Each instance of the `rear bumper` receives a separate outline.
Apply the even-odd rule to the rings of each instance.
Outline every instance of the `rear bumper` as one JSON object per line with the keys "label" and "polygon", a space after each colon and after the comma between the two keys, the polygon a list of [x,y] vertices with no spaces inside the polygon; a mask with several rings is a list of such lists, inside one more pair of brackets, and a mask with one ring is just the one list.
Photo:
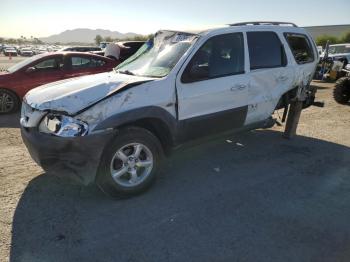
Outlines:
{"label": "rear bumper", "polygon": [[25,128],[21,127],[21,132],[22,138],[33,160],[43,168],[47,173],[72,180],[80,184],[87,185],[94,182],[97,171],[105,145],[112,139],[115,134],[114,132],[95,134],[97,135],[88,135],[83,137],[65,138],[48,135],[39,132],[34,128]]}

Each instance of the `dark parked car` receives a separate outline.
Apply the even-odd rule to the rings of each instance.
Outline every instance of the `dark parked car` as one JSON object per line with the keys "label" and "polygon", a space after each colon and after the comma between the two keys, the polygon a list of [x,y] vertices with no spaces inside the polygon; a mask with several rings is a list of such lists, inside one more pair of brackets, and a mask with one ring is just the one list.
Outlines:
{"label": "dark parked car", "polygon": [[27,59],[11,67],[5,71],[0,73],[0,113],[10,113],[15,111],[19,108],[20,102],[23,97],[27,92],[35,87],[56,81],[74,77],[104,72],[112,70],[117,65],[116,61],[108,58],[88,53],[68,52],[56,52],[37,55]]}
{"label": "dark parked car", "polygon": [[60,51],[64,51],[81,52],[91,52],[102,51],[102,49],[101,48],[96,46],[97,47],[93,46],[73,46],[71,47],[67,47],[60,50]]}
{"label": "dark parked car", "polygon": [[81,52],[89,52],[97,55],[104,56],[104,52],[101,47],[93,46],[75,46],[71,47],[67,47],[60,50],[60,51],[64,51]]}
{"label": "dark parked car", "polygon": [[8,47],[3,50],[3,54],[6,56],[11,56],[9,55],[13,56],[17,56],[18,54],[16,49],[12,47]]}
{"label": "dark parked car", "polygon": [[111,43],[107,45],[106,49],[105,50],[105,56],[116,60],[119,62],[123,62],[124,61],[134,54],[145,42],[146,41],[125,41],[123,42]]}

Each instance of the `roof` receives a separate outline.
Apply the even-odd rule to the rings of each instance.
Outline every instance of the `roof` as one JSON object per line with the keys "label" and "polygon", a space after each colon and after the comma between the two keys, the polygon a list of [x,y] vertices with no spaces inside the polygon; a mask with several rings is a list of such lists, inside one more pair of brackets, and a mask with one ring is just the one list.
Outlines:
{"label": "roof", "polygon": [[290,22],[286,22],[270,21],[255,21],[251,22],[244,22],[229,24],[231,26],[241,26],[258,25],[265,25],[282,26],[286,26],[299,27],[295,24]]}
{"label": "roof", "polygon": [[293,23],[289,22],[283,22],[261,21],[257,21],[255,22],[243,22],[224,25],[218,25],[207,28],[201,28],[197,29],[193,28],[189,28],[180,30],[159,30],[162,31],[170,31],[187,33],[191,34],[202,35],[210,32],[216,30],[225,29],[233,27],[243,27],[241,26],[252,28],[260,27],[263,28],[265,27],[270,28],[272,27],[277,28],[275,27],[282,28],[292,28],[297,29],[301,28],[299,27]]}

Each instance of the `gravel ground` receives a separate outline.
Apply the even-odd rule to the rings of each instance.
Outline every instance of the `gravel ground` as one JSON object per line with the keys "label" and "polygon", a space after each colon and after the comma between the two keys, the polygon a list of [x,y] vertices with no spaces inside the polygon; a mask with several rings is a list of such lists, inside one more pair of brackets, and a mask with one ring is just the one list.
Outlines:
{"label": "gravel ground", "polygon": [[1,54],[0,55],[0,70],[4,70],[8,68],[14,64],[26,59],[28,58],[26,57],[20,57],[22,56],[12,57],[10,60],[9,57],[5,56]]}
{"label": "gravel ground", "polygon": [[126,200],[112,200],[104,196],[95,187],[84,188],[70,184],[44,173],[30,158],[21,140],[18,125],[18,115],[0,117],[0,261],[215,261],[350,261],[350,166],[350,106],[336,104],[331,97],[332,84],[318,84],[318,99],[326,102],[325,109],[313,107],[303,112],[298,131],[299,136],[292,140],[286,140],[281,137],[282,127],[255,131],[214,141],[175,153],[166,163],[154,187],[143,195]]}

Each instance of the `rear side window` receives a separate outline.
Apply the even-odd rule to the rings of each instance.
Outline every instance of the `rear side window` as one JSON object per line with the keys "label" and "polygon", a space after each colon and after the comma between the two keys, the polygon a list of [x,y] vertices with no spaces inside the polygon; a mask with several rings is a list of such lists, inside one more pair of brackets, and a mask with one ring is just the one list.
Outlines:
{"label": "rear side window", "polygon": [[72,69],[78,69],[89,68],[90,66],[89,67],[90,61],[90,59],[82,57],[73,57],[71,58],[72,64]]}
{"label": "rear side window", "polygon": [[286,33],[285,36],[286,39],[292,52],[295,59],[298,64],[302,64],[309,63],[314,61],[314,55],[310,41],[308,39],[305,35],[299,34],[290,33]]}
{"label": "rear side window", "polygon": [[192,82],[238,74],[244,73],[244,50],[243,33],[232,33],[223,35],[215,36],[208,40],[196,53],[186,68],[182,77],[182,82]]}
{"label": "rear side window", "polygon": [[250,68],[252,69],[281,67],[286,65],[286,58],[283,46],[279,38],[276,33],[272,32],[247,32],[247,36],[249,52],[250,62]]}
{"label": "rear side window", "polygon": [[96,59],[92,58],[90,61],[90,66],[93,67],[101,67],[105,65],[106,63],[105,61],[100,59]]}
{"label": "rear side window", "polygon": [[101,59],[84,57],[77,56],[73,56],[72,58],[71,56],[72,69],[81,69],[90,68],[101,67],[105,65],[106,63],[105,61]]}

